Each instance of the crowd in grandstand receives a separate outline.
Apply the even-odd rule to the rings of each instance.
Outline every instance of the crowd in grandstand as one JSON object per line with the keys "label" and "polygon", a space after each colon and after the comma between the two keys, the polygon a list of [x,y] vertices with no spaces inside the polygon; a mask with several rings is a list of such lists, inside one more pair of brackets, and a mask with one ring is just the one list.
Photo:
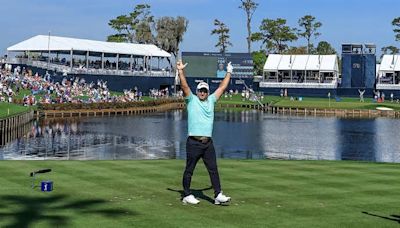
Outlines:
{"label": "crowd in grandstand", "polygon": [[[39,103],[46,104],[71,103],[86,103],[109,102],[130,102],[143,100],[144,93],[136,87],[130,90],[124,90],[122,94],[118,95],[110,93],[106,81],[97,80],[97,83],[87,83],[83,78],[75,77],[65,77],[59,82],[54,81],[50,74],[40,75],[37,73],[33,74],[31,70],[24,68],[16,67],[12,70],[10,64],[0,65],[0,102],[16,102],[21,103],[26,106],[31,106]],[[168,98],[171,94],[176,97],[183,98],[183,92],[180,90],[173,94],[168,88],[160,89],[153,88],[149,92],[149,96],[154,99]],[[232,98],[233,95],[241,94],[242,100],[252,100],[254,90],[244,88],[241,93],[237,90],[235,91],[231,90],[225,93],[225,98]]]}
{"label": "crowd in grandstand", "polygon": [[[49,74],[41,76],[37,73],[33,75],[31,71],[24,68],[16,67],[12,72],[8,64],[3,67],[0,66],[0,101],[7,102],[13,102],[15,97],[23,91],[29,91],[29,93],[22,96],[22,103],[27,106],[34,105],[38,103],[50,104],[59,103],[84,103],[107,102],[130,102],[142,99],[143,93],[136,88],[132,90],[125,90],[121,96],[111,94],[106,84],[108,83],[100,80],[95,83],[86,83],[83,78],[75,77],[65,78],[60,82],[54,82]],[[164,98],[169,91],[162,93]]]}
{"label": "crowd in grandstand", "polygon": [[[132,70],[141,71],[145,70],[145,65],[141,59],[141,61],[134,59],[136,60],[132,62],[132,66],[130,62],[122,61],[118,61],[118,69],[121,70],[128,70],[132,67]],[[49,62],[55,64],[67,66],[70,66],[71,62],[65,58],[62,58],[54,57],[49,59]],[[72,59],[72,66],[81,69],[86,69],[86,59]],[[102,68],[102,64],[101,60],[91,60],[87,62],[88,66],[88,68],[93,69],[100,69]],[[111,61],[107,59],[107,60],[104,61],[103,65],[104,69],[116,70],[117,66],[117,62],[115,61]],[[47,62],[48,61],[48,57],[42,56],[32,56],[31,59],[37,61]],[[28,58],[28,56],[24,55],[26,56],[16,56],[19,58]]]}

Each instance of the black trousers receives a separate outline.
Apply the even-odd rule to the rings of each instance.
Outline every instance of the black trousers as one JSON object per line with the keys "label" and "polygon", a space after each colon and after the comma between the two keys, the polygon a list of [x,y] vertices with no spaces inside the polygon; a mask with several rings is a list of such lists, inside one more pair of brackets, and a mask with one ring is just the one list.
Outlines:
{"label": "black trousers", "polygon": [[192,138],[188,137],[186,144],[187,157],[186,162],[186,167],[183,176],[183,182],[182,180],[184,191],[184,196],[187,196],[191,194],[190,190],[190,186],[193,173],[197,163],[201,157],[208,171],[210,178],[212,186],[214,190],[215,198],[221,191],[220,180],[216,160],[216,156],[214,146],[211,138],[207,143],[203,143]]}

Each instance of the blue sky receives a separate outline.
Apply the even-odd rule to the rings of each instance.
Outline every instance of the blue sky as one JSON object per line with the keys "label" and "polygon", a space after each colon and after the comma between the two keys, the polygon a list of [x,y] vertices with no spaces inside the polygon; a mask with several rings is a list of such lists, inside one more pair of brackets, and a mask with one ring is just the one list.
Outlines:
{"label": "blue sky", "polygon": [[[149,0],[145,1],[123,0],[0,0],[0,23],[1,27],[0,38],[0,55],[5,54],[7,47],[38,34],[47,34],[50,30],[52,35],[99,40],[105,40],[107,36],[115,32],[108,25],[109,20],[117,16],[131,12],[136,4],[146,3],[151,5],[151,12],[155,17],[168,16],[185,16],[189,21],[189,26],[181,46],[181,51],[219,51],[214,46],[217,41],[217,36],[210,36],[214,19],[218,19],[226,24],[230,29],[231,41],[234,45],[228,49],[233,52],[247,52],[247,46],[245,38],[247,34],[245,12],[237,7],[241,4],[239,0]],[[257,31],[262,20],[266,18],[275,19],[279,17],[287,19],[289,26],[298,27],[297,22],[300,17],[310,14],[316,17],[323,25],[320,30],[322,34],[315,43],[322,40],[329,41],[339,53],[341,43],[355,42],[360,43],[375,43],[379,49],[383,46],[391,45],[400,46],[395,40],[391,21],[396,17],[400,17],[400,0],[394,0],[290,0],[254,0],[260,4],[253,17],[252,26],[253,32]],[[299,39],[294,45],[305,45],[305,39]],[[259,49],[260,44],[253,44],[253,49]]]}

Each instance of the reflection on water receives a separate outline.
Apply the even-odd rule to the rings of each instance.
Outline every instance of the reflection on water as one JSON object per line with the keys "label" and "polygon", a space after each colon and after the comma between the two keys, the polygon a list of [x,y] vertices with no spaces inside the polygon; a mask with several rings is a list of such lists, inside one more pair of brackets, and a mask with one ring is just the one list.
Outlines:
{"label": "reflection on water", "polygon": [[359,157],[359,160],[376,161],[375,153],[376,155],[376,145],[380,142],[376,142],[376,124],[377,120],[371,119],[366,119],[355,121],[348,119],[342,119],[338,124],[337,128],[338,130],[339,142],[338,147],[340,155],[343,160],[350,160],[355,157]]}
{"label": "reflection on water", "polygon": [[35,122],[30,131],[26,136],[15,141],[0,150],[0,154],[3,154],[3,159],[85,159],[92,160],[135,159],[171,158],[170,149],[172,144],[170,141],[153,138],[146,138],[139,134],[136,136],[130,132],[138,132],[138,128],[121,125],[120,127],[115,119],[100,119],[96,118],[91,120],[87,119],[80,120],[74,119],[51,121],[45,121]]}
{"label": "reflection on water", "polygon": [[[371,119],[351,119],[315,117],[283,116],[268,114],[253,110],[239,112],[231,111],[220,111],[215,113],[214,136],[214,142],[218,157],[231,158],[260,159],[264,158],[285,159],[338,160],[355,160],[393,162],[400,162],[400,146],[397,130],[400,126],[400,120],[383,118]],[[8,144],[0,149],[0,159],[67,159],[72,160],[79,159],[102,160],[129,159],[170,159],[186,157],[185,146],[186,141],[187,125],[186,113],[180,110],[169,112],[135,116],[104,117],[60,120],[43,120],[35,122],[30,132],[25,136]]]}
{"label": "reflection on water", "polygon": [[[20,126],[19,126],[11,130],[8,130],[0,129],[0,148],[10,142],[11,142],[16,139],[22,137],[31,129],[32,123],[34,121],[32,121]],[[0,155],[1,157],[1,153]]]}

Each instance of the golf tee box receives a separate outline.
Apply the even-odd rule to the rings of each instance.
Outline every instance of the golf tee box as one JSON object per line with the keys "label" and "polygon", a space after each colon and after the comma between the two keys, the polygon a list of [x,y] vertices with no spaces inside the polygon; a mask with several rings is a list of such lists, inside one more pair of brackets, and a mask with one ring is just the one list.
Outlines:
{"label": "golf tee box", "polygon": [[41,191],[44,192],[49,192],[53,190],[53,181],[47,180],[46,181],[42,181],[41,184]]}

